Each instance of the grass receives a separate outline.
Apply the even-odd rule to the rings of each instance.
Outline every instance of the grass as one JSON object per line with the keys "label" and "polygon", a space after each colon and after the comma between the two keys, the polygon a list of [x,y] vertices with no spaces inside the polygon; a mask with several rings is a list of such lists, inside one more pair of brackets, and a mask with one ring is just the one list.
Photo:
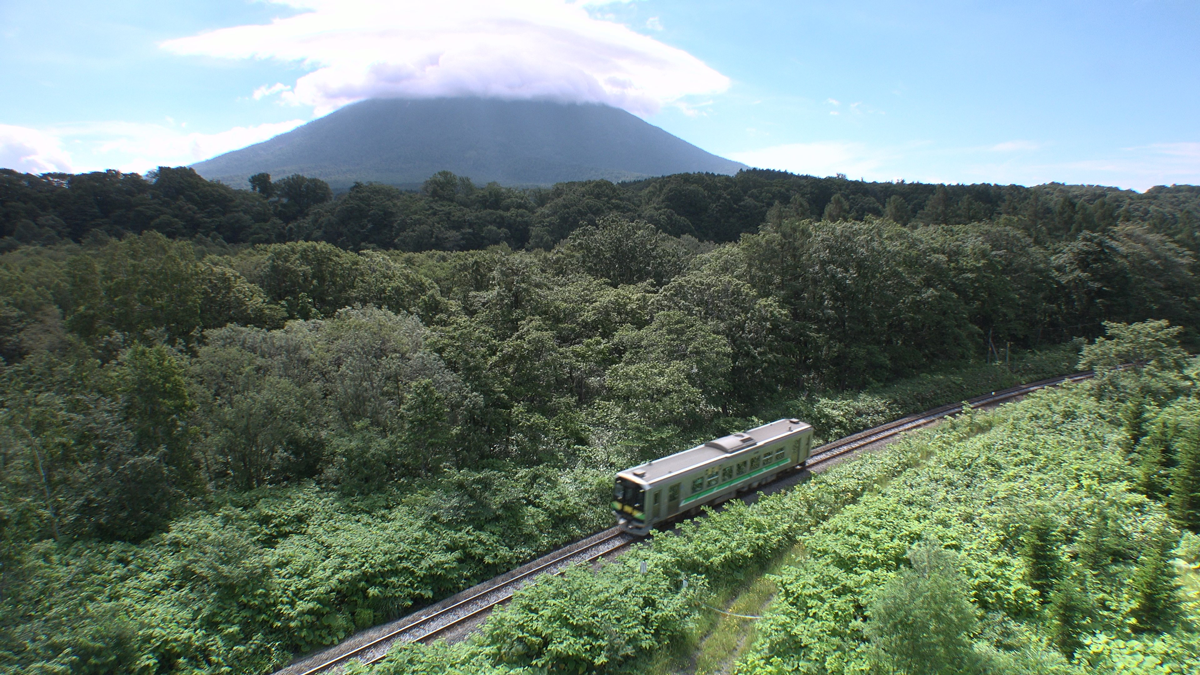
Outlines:
{"label": "grass", "polygon": [[753,645],[756,634],[757,620],[738,617],[729,615],[761,616],[775,597],[776,587],[772,577],[786,566],[795,564],[805,556],[804,543],[798,542],[764,568],[752,572],[743,584],[714,591],[705,601],[707,607],[687,639],[668,652],[664,653],[646,669],[647,675],[716,675],[728,673],[741,655]]}

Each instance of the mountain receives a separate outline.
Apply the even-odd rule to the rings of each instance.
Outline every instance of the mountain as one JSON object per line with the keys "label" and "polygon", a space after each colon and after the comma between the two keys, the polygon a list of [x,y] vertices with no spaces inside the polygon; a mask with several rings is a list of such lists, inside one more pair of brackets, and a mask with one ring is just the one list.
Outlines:
{"label": "mountain", "polygon": [[448,170],[482,184],[493,181],[510,186],[547,185],[559,182],[602,178],[617,181],[688,172],[735,173],[746,166],[708,153],[622,110],[597,104],[565,104],[541,101],[508,101],[473,98],[419,100],[376,99],[353,104],[272,139],[192,165],[203,177],[246,188],[248,176],[264,171],[277,178],[296,173],[325,180],[334,188],[371,181],[403,186],[417,186],[438,171]]}

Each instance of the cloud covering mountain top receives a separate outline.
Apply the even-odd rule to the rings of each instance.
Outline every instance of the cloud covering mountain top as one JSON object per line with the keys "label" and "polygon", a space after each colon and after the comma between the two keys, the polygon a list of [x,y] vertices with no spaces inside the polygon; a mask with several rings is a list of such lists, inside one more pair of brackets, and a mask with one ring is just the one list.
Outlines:
{"label": "cloud covering mountain top", "polygon": [[703,96],[726,91],[730,80],[689,53],[638,33],[625,26],[593,16],[588,7],[602,2],[570,3],[559,0],[446,0],[437,3],[405,1],[378,3],[361,0],[271,0],[300,12],[267,24],[230,27],[161,43],[165,49],[183,55],[199,55],[232,59],[271,59],[299,62],[312,69],[293,84],[267,84],[255,95],[279,95],[289,102],[313,107],[318,116],[355,101],[373,98],[407,98],[480,97],[513,100],[547,100],[571,103],[602,103],[645,116],[692,96]]}

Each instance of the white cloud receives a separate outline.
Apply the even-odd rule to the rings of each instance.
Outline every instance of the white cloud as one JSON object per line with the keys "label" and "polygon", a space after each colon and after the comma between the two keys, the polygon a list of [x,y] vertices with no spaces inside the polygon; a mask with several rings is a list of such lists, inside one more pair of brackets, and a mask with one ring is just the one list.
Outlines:
{"label": "white cloud", "polygon": [[664,30],[664,27],[659,17],[655,16],[648,19],[645,24],[646,28],[651,30],[660,32]]}
{"label": "white cloud", "polygon": [[26,173],[71,172],[73,168],[71,157],[62,149],[60,140],[54,136],[34,129],[16,126],[0,125],[0,168],[7,168]]}
{"label": "white cloud", "polygon": [[[112,169],[129,172],[144,172],[160,166],[186,165],[269,139],[303,124],[304,120],[297,120],[234,128],[214,133],[184,132],[184,124],[167,126],[156,124],[117,122],[104,122],[62,126],[41,130],[0,126],[0,166],[30,173],[57,171],[85,172]],[[71,147],[71,156],[61,150],[63,146]],[[29,139],[34,139],[39,145],[33,146]]]}
{"label": "white cloud", "polygon": [[270,86],[266,85],[259,86],[253,93],[252,96],[254,100],[261,100],[262,98],[272,96],[284,92],[291,91],[291,86],[280,83],[275,84]]}
{"label": "white cloud", "polygon": [[1200,170],[1200,142],[1180,142],[1178,143],[1163,143],[1153,144],[1144,148],[1170,158],[1193,170]]}
{"label": "white cloud", "polygon": [[271,0],[303,11],[264,25],[237,26],[164,42],[161,46],[175,53],[234,59],[272,59],[301,63],[313,69],[282,94],[286,101],[313,107],[318,115],[364,98],[429,98],[459,96],[603,103],[644,115],[655,113],[664,105],[683,103],[688,97],[716,94],[729,88],[729,79],[683,50],[662,43],[618,23],[592,17],[584,3],[573,4],[562,0],[446,0],[436,3],[401,0],[385,3],[364,0]]}
{"label": "white cloud", "polygon": [[[99,136],[98,153],[118,159],[120,168],[132,171],[145,171],[161,165],[173,166],[190,164],[269,139],[303,124],[305,120],[291,120],[284,122],[238,127],[215,133],[186,133],[172,128],[148,124],[112,123],[95,125],[92,135]],[[83,135],[89,135],[85,126]]]}
{"label": "white cloud", "polygon": [[[1043,150],[1039,154],[1001,162],[973,162],[962,166],[960,174],[973,180],[1031,185],[1054,181],[1069,183],[1107,185],[1143,191],[1156,185],[1187,184],[1200,184],[1200,143],[1178,142],[1105,150],[1088,159],[1071,159],[1048,154],[1041,145],[1020,149]],[[975,153],[962,153],[973,160],[985,158]]]}
{"label": "white cloud", "polygon": [[1014,141],[1003,142],[990,147],[989,149],[995,152],[1006,152],[1033,151],[1041,149],[1041,144],[1035,142],[1023,140],[1016,140]]}
{"label": "white cloud", "polygon": [[1105,185],[1142,191],[1157,185],[1200,184],[1200,142],[1157,143],[1143,146],[1105,149],[1084,160],[1066,156],[1056,146],[1032,141],[1016,140],[989,146],[950,147],[926,141],[917,141],[892,145],[873,145],[861,142],[827,141],[778,145],[750,151],[725,153],[728,157],[755,167],[784,170],[799,174],[826,176],[842,173],[852,179],[891,180],[896,178],[931,183],[982,183],[1036,185],[1051,182]]}
{"label": "white cloud", "polygon": [[870,151],[864,144],[855,142],[825,141],[821,142],[785,144],[756,150],[729,154],[730,158],[754,167],[789,171],[793,173],[820,176],[829,176],[841,173],[853,178],[877,176],[886,158],[880,153]]}

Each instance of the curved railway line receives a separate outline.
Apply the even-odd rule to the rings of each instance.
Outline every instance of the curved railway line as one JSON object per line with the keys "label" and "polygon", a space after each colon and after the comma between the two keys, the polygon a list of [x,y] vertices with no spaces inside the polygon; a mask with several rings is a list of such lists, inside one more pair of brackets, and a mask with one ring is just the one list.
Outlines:
{"label": "curved railway line", "polygon": [[[273,675],[313,675],[338,672],[352,659],[370,665],[383,659],[395,642],[427,642],[458,634],[481,622],[493,608],[508,601],[516,591],[546,574],[559,574],[572,564],[587,564],[617,553],[641,539],[614,527],[573,543],[514,570],[384,626],[352,638],[337,646],[292,664]],[[838,460],[879,442],[928,425],[962,411],[963,404],[950,404],[899,419],[814,448],[803,470],[818,473]],[[973,407],[994,406],[1043,388],[1092,378],[1092,373],[1086,372],[1051,378],[976,397],[967,401]],[[773,483],[778,484],[788,480],[789,474],[785,473]],[[771,488],[771,483],[758,488],[755,492]]]}

